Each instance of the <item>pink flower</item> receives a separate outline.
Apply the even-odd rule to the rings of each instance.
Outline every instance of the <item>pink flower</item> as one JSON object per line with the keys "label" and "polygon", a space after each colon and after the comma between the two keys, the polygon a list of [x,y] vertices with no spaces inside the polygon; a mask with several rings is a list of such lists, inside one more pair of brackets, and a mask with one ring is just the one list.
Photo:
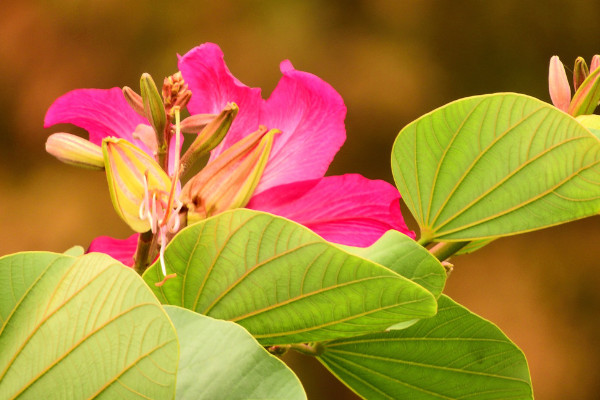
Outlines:
{"label": "pink flower", "polygon": [[[346,108],[340,95],[328,84],[316,76],[306,72],[295,70],[289,60],[281,63],[282,78],[269,98],[263,101],[260,89],[247,87],[232,75],[224,62],[222,53],[217,45],[208,43],[193,49],[179,59],[179,68],[192,93],[188,108],[191,114],[219,114],[230,102],[239,105],[239,112],[224,140],[212,151],[209,163],[242,138],[257,130],[260,125],[283,132],[275,136],[266,166],[246,208],[270,212],[291,219],[308,227],[329,241],[354,246],[368,246],[391,228],[415,238],[405,224],[399,208],[400,193],[391,185],[381,180],[370,180],[355,174],[324,177],[326,170],[346,138],[344,123]],[[119,88],[106,90],[88,89],[74,90],[57,99],[48,111],[45,120],[45,127],[60,123],[71,123],[88,130],[92,143],[100,144],[103,138],[111,136],[127,139],[151,155],[149,148],[132,133],[149,128],[150,124],[129,106]],[[138,235],[134,235],[124,241],[101,236],[93,241],[88,250],[107,253],[126,264],[131,265]]]}

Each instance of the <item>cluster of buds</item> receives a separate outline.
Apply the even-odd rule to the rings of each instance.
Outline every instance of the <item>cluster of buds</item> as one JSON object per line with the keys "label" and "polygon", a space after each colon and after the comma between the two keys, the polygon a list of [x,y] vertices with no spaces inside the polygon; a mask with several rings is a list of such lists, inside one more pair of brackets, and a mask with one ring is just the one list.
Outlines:
{"label": "cluster of buds", "polygon": [[595,55],[592,59],[589,69],[583,57],[578,57],[575,61],[573,71],[573,84],[575,93],[571,98],[571,90],[568,78],[563,64],[557,56],[553,56],[550,61],[549,74],[549,90],[552,103],[561,110],[575,117],[582,115],[588,115],[593,113],[597,106],[600,100],[600,55]]}
{"label": "cluster of buds", "polygon": [[[279,131],[262,127],[225,149],[182,187],[182,180],[195,164],[223,141],[239,110],[236,104],[230,103],[218,114],[197,114],[181,120],[181,108],[186,106],[192,94],[179,72],[165,79],[161,94],[149,74],[143,74],[140,81],[140,94],[127,87],[123,88],[123,93],[129,105],[151,125],[139,124],[131,136],[146,146],[151,154],[143,150],[130,141],[121,138],[105,137],[100,146],[74,135],[57,133],[50,136],[46,145],[47,151],[63,162],[95,170],[105,170],[112,202],[117,214],[135,231],[141,233],[134,268],[141,272],[158,256],[166,279],[173,275],[167,275],[163,249],[172,236],[183,226],[233,208],[244,207],[250,199],[260,180],[270,154],[274,137]],[[197,135],[184,154],[180,156],[183,132]]]}
{"label": "cluster of buds", "polygon": [[168,115],[172,115],[172,111],[174,107],[178,107],[181,109],[185,107],[191,98],[192,94],[182,76],[181,72],[177,72],[169,77],[165,78],[162,89],[162,94],[164,101],[164,108],[167,114]]}

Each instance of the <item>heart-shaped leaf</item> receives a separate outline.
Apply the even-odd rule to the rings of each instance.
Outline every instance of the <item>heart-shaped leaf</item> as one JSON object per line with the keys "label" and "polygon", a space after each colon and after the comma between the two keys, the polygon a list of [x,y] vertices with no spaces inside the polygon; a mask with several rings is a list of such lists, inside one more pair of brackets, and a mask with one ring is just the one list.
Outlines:
{"label": "heart-shaped leaf", "polygon": [[108,256],[94,253],[77,258],[65,255],[41,252],[15,254],[0,258],[0,350],[0,399],[19,398],[43,399],[48,397],[85,399],[99,397],[114,399],[173,398],[178,358],[178,345],[175,331],[161,305],[136,273]]}
{"label": "heart-shaped leaf", "polygon": [[180,345],[180,357],[177,378],[176,399],[185,399],[210,400],[224,398],[232,400],[253,399],[275,399],[298,400],[306,399],[306,395],[298,378],[282,361],[268,352],[242,327],[232,322],[217,320],[180,307],[166,305],[165,308],[176,329]]}
{"label": "heart-shaped leaf", "polygon": [[324,240],[307,228],[281,217],[250,210],[240,209],[227,212],[185,228],[170,242],[165,251],[165,260],[168,273],[176,272],[177,278],[169,279],[161,288],[154,285],[163,279],[158,262],[151,266],[143,276],[162,303],[184,307],[202,314],[239,323],[257,338],[261,344],[284,344],[325,340],[382,330],[398,322],[429,317],[435,314],[437,306],[434,296],[421,286],[380,265],[346,252]]}
{"label": "heart-shaped leaf", "polygon": [[493,324],[473,314],[442,294],[439,300],[439,311],[435,317],[421,321],[406,329],[373,334],[324,343],[324,351],[318,359],[343,382],[363,398],[371,400],[410,399],[464,399],[477,400],[534,399],[526,360],[520,349],[515,345]]}
{"label": "heart-shaped leaf", "polygon": [[405,127],[400,133],[394,144],[392,162],[394,178],[403,198],[421,227],[421,241],[459,241],[489,238],[534,230],[596,214],[600,209],[600,141],[573,118],[548,104],[527,96],[515,94],[493,94],[462,99],[442,107],[422,117]]}

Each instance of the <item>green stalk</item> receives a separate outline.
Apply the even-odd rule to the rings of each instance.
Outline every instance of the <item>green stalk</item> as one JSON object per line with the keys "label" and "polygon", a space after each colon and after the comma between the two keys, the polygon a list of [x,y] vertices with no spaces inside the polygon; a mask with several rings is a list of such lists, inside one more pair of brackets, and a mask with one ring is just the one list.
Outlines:
{"label": "green stalk", "polygon": [[140,234],[138,241],[136,252],[134,256],[134,264],[133,269],[141,276],[147,268],[149,264],[150,251],[152,247],[154,240],[154,235],[151,230]]}
{"label": "green stalk", "polygon": [[431,240],[429,238],[421,237],[418,241],[417,243],[423,247],[425,247],[431,243]]}
{"label": "green stalk", "polygon": [[464,242],[442,242],[436,245],[430,249],[430,253],[436,257],[439,261],[443,261],[447,259],[456,253],[470,242],[466,241]]}

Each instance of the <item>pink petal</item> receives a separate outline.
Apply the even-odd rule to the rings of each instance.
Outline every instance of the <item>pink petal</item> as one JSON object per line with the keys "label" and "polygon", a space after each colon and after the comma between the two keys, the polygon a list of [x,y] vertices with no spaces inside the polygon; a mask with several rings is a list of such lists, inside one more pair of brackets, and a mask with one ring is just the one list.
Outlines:
{"label": "pink petal", "polygon": [[92,241],[88,249],[87,253],[95,252],[104,253],[109,255],[115,259],[128,266],[133,266],[133,257],[136,251],[139,234],[137,233],[124,240],[116,239],[106,236],[102,236],[98,237]]}
{"label": "pink petal", "polygon": [[88,131],[90,141],[100,145],[103,138],[108,137],[124,138],[134,143],[148,153],[149,149],[141,141],[133,139],[132,135],[138,124],[149,124],[147,120],[136,113],[128,104],[120,88],[110,89],[80,89],[69,92],[57,99],[46,113],[44,124],[46,128],[55,124],[64,123],[71,123]]}
{"label": "pink petal", "polygon": [[218,113],[230,102],[235,102],[241,109],[230,131],[221,145],[212,152],[211,160],[234,143],[257,129],[259,124],[278,129],[284,132],[276,137],[268,164],[256,191],[258,193],[272,187],[296,181],[322,178],[333,158],[345,140],[344,120],[346,112],[346,108],[340,95],[328,84],[313,74],[295,70],[289,61],[282,62],[280,68],[283,76],[269,99],[265,102],[260,96],[260,90],[247,87],[234,77],[224,63],[223,54],[217,45],[207,43],[192,50],[179,59],[179,67],[193,94],[188,107],[191,113]]}
{"label": "pink petal", "polygon": [[191,114],[206,113],[219,114],[228,103],[235,102],[239,108],[239,112],[229,132],[223,142],[212,153],[212,160],[226,148],[257,129],[259,125],[258,119],[262,100],[260,88],[250,88],[242,83],[232,75],[225,63],[223,54],[219,47],[212,43],[206,43],[189,51],[183,57],[179,56],[179,68],[192,93],[188,108]]}
{"label": "pink petal", "polygon": [[329,241],[342,244],[362,247],[371,245],[388,230],[395,229],[413,238],[415,234],[407,228],[400,211],[400,194],[392,185],[380,180],[370,180],[358,174],[348,174],[341,176],[335,176],[314,180],[289,184],[275,187],[254,196],[246,208],[269,212],[293,220],[306,226]]}
{"label": "pink petal", "polygon": [[284,132],[276,137],[266,169],[255,193],[259,193],[269,188],[297,181],[314,179],[323,177],[329,165],[346,138],[344,123],[346,108],[340,95],[327,83],[313,74],[295,70],[289,61],[283,61],[280,68],[283,76],[272,94],[262,108],[260,123],[270,128],[276,128]]}

